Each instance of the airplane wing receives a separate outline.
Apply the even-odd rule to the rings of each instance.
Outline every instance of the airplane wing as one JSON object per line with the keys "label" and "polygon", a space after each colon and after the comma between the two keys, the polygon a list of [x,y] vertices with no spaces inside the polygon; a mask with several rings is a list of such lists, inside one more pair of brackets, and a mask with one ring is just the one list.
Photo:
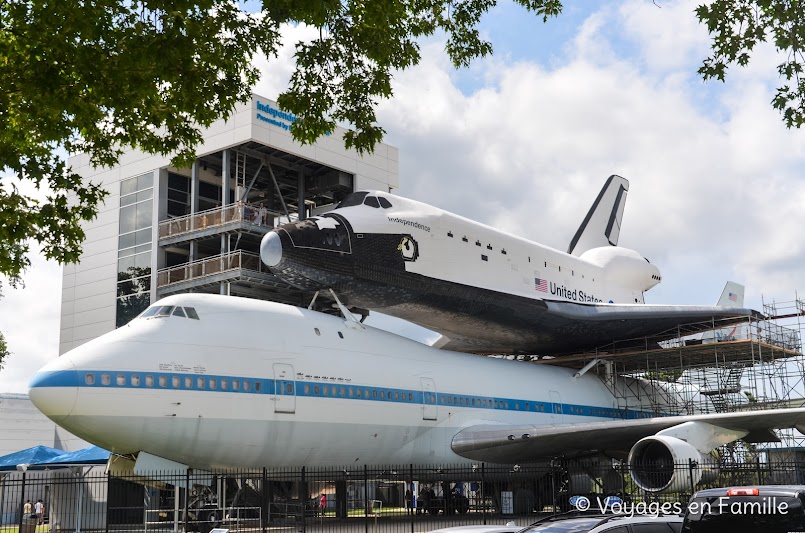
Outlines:
{"label": "airplane wing", "polygon": [[[634,304],[583,304],[545,300],[538,300],[531,307],[518,308],[519,302],[512,302],[512,308],[518,310],[495,309],[463,320],[476,319],[479,328],[500,333],[500,338],[471,338],[450,330],[452,323],[445,324],[444,330],[449,339],[444,348],[448,350],[481,353],[508,353],[515,352],[544,355],[559,355],[577,353],[595,346],[602,348],[616,342],[625,345],[631,340],[651,337],[658,341],[681,334],[688,335],[731,324],[745,322],[749,319],[764,319],[763,314],[751,309],[708,306]],[[534,332],[540,332],[537,339]]]}
{"label": "airplane wing", "polygon": [[805,429],[805,408],[785,409],[664,417],[549,426],[519,425],[478,425],[465,428],[454,436],[451,447],[455,453],[473,460],[496,463],[526,463],[549,457],[575,455],[592,452],[604,452],[624,454],[639,440],[688,422],[704,422],[716,427],[725,433],[738,435],[727,442],[742,437],[749,442],[771,442],[779,439],[769,430],[794,427]]}

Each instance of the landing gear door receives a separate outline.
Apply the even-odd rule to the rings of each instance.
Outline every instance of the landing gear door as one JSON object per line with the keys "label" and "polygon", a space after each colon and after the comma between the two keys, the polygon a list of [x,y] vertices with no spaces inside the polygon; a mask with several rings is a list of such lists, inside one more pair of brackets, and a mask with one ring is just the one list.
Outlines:
{"label": "landing gear door", "polygon": [[436,388],[434,380],[430,378],[421,377],[421,383],[423,398],[422,396],[423,404],[423,420],[437,420],[437,409],[438,409]]}
{"label": "landing gear door", "polygon": [[274,412],[279,413],[295,413],[295,376],[293,366],[289,364],[279,363],[275,363],[273,366],[275,385],[275,405]]}

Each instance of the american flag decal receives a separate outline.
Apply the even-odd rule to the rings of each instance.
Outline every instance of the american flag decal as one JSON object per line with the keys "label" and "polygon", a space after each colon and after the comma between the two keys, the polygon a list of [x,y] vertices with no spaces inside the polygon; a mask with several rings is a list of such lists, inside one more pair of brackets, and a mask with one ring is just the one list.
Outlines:
{"label": "american flag decal", "polygon": [[737,296],[735,293],[729,292],[728,295],[729,300],[735,302],[737,302]]}
{"label": "american flag decal", "polygon": [[539,278],[535,278],[535,290],[541,292],[548,292],[548,287],[547,280]]}

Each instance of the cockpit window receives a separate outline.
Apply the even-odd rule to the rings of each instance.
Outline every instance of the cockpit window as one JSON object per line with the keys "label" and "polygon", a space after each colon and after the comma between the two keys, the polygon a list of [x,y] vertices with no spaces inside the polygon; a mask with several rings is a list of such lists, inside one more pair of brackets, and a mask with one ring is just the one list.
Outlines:
{"label": "cockpit window", "polygon": [[139,316],[142,318],[152,316],[159,310],[161,306],[152,306],[147,309]]}
{"label": "cockpit window", "polygon": [[392,205],[389,201],[389,200],[383,197],[378,197],[378,200],[380,204],[383,208],[387,209],[392,207]]}
{"label": "cockpit window", "polygon": [[170,316],[174,309],[174,306],[161,306],[155,314],[154,316],[159,317]]}
{"label": "cockpit window", "polygon": [[185,313],[182,307],[178,307],[178,305],[173,312],[173,316],[184,317],[186,317]]}
{"label": "cockpit window", "polygon": [[368,206],[376,208],[380,208],[380,205],[377,197],[375,196],[367,196],[364,201],[364,204]]}
{"label": "cockpit window", "polygon": [[363,191],[361,192],[356,192],[347,196],[344,200],[340,202],[337,208],[347,207],[361,205],[369,192]]}
{"label": "cockpit window", "polygon": [[187,317],[192,319],[199,320],[199,316],[193,307],[186,307],[185,310]]}

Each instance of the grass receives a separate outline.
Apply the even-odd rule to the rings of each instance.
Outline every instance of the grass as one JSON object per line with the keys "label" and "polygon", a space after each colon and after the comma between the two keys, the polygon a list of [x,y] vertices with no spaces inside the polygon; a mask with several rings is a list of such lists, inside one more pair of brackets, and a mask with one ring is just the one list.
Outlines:
{"label": "grass", "polygon": [[[0,526],[0,533],[18,533],[18,525],[6,525],[4,526]],[[36,526],[36,533],[47,533],[49,530],[49,526],[46,524]]]}

